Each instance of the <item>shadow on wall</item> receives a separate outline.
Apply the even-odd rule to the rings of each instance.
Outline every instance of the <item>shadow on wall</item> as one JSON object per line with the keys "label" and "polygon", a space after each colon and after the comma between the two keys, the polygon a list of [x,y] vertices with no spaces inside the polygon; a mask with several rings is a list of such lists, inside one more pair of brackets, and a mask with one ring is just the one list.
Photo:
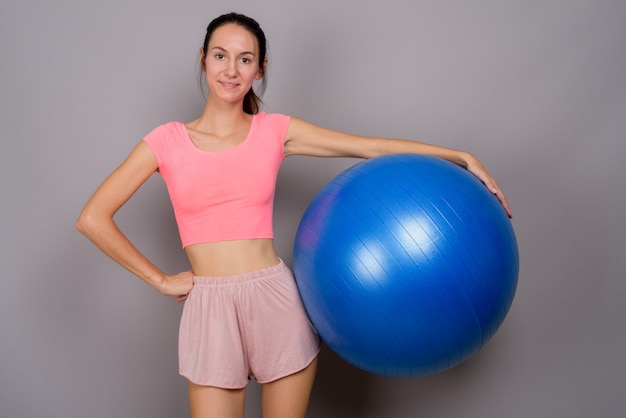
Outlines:
{"label": "shadow on wall", "polygon": [[318,416],[327,418],[342,417],[404,417],[409,409],[412,415],[427,416],[439,415],[450,406],[450,400],[454,398],[456,407],[468,407],[473,404],[483,402],[488,396],[483,386],[472,384],[482,380],[501,364],[510,361],[511,344],[516,344],[505,339],[495,344],[488,344],[479,352],[466,361],[450,369],[434,375],[409,378],[395,378],[375,375],[361,370],[346,362],[324,344],[320,353],[317,377],[313,391],[310,409],[311,416]]}
{"label": "shadow on wall", "polygon": [[339,416],[365,416],[370,407],[368,400],[373,398],[372,393],[376,376],[361,370],[344,361],[323,343],[319,359],[319,365],[315,384],[312,394],[312,408],[316,405],[332,405],[334,415]]}

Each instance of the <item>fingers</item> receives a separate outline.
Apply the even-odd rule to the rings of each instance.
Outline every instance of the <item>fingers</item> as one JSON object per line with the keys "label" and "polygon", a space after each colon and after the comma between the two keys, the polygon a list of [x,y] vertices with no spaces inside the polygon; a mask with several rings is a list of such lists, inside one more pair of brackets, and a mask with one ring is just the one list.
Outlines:
{"label": "fingers", "polygon": [[190,271],[185,271],[172,276],[167,276],[167,282],[168,286],[162,293],[168,296],[174,296],[177,303],[178,302],[182,302],[186,300],[189,294],[193,287],[193,273]]}
{"label": "fingers", "polygon": [[485,182],[488,188],[498,199],[502,205],[509,218],[512,218],[512,212],[509,205],[507,200],[504,194],[495,181],[491,177],[488,182]]}
{"label": "fingers", "polygon": [[500,201],[506,212],[508,216],[508,217],[512,219],[512,212],[506,198],[502,192],[500,191],[499,191],[495,193],[496,196]]}
{"label": "fingers", "polygon": [[512,218],[512,212],[505,196],[493,177],[489,173],[485,167],[476,159],[471,160],[473,161],[468,162],[468,170],[472,173],[483,182],[490,192],[494,194],[498,199],[502,205],[509,218]]}

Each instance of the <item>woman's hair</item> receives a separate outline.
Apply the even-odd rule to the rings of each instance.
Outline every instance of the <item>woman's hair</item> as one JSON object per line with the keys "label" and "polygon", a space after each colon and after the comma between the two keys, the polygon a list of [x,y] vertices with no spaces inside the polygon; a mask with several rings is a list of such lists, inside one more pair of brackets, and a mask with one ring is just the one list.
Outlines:
{"label": "woman's hair", "polygon": [[[267,52],[267,41],[264,33],[259,24],[253,19],[244,15],[236,13],[229,13],[220,16],[211,21],[207,28],[202,51],[202,63],[204,63],[210,40],[215,30],[224,25],[229,24],[234,24],[242,27],[250,32],[256,38],[259,49],[259,65],[263,75],[260,85],[260,91],[258,95],[255,93],[253,87],[249,90],[244,98],[243,105],[244,112],[250,114],[255,114],[260,111],[261,97],[265,90],[267,84],[265,74],[266,72],[265,63]],[[203,87],[202,80],[202,71],[200,71],[200,78],[201,88]]]}

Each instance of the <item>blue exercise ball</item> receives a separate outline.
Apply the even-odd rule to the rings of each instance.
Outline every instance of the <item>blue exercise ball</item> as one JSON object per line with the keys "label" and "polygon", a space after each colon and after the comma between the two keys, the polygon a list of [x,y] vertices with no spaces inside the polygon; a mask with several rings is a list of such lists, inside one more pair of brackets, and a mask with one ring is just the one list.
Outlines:
{"label": "blue exercise ball", "polygon": [[297,284],[306,309],[322,340],[344,360],[365,371],[390,377],[411,377],[435,374],[463,362],[483,347],[502,323],[513,301],[519,269],[518,249],[511,222],[497,198],[474,176],[461,167],[439,158],[408,154],[397,154],[366,160],[348,169],[329,182],[313,200],[303,215],[295,237],[293,267]]}

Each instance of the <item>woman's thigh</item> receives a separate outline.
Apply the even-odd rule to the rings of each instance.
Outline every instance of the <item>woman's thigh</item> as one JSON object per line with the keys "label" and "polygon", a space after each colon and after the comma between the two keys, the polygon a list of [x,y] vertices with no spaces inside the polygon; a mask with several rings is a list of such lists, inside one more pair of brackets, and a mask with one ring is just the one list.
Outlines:
{"label": "woman's thigh", "polygon": [[244,414],[245,394],[245,388],[239,389],[225,389],[209,386],[203,386],[188,382],[188,389],[190,406],[191,418],[243,418]]}
{"label": "woman's thigh", "polygon": [[314,381],[317,368],[317,356],[306,368],[298,372],[269,383],[262,384],[262,416],[268,418],[294,418],[305,417]]}

